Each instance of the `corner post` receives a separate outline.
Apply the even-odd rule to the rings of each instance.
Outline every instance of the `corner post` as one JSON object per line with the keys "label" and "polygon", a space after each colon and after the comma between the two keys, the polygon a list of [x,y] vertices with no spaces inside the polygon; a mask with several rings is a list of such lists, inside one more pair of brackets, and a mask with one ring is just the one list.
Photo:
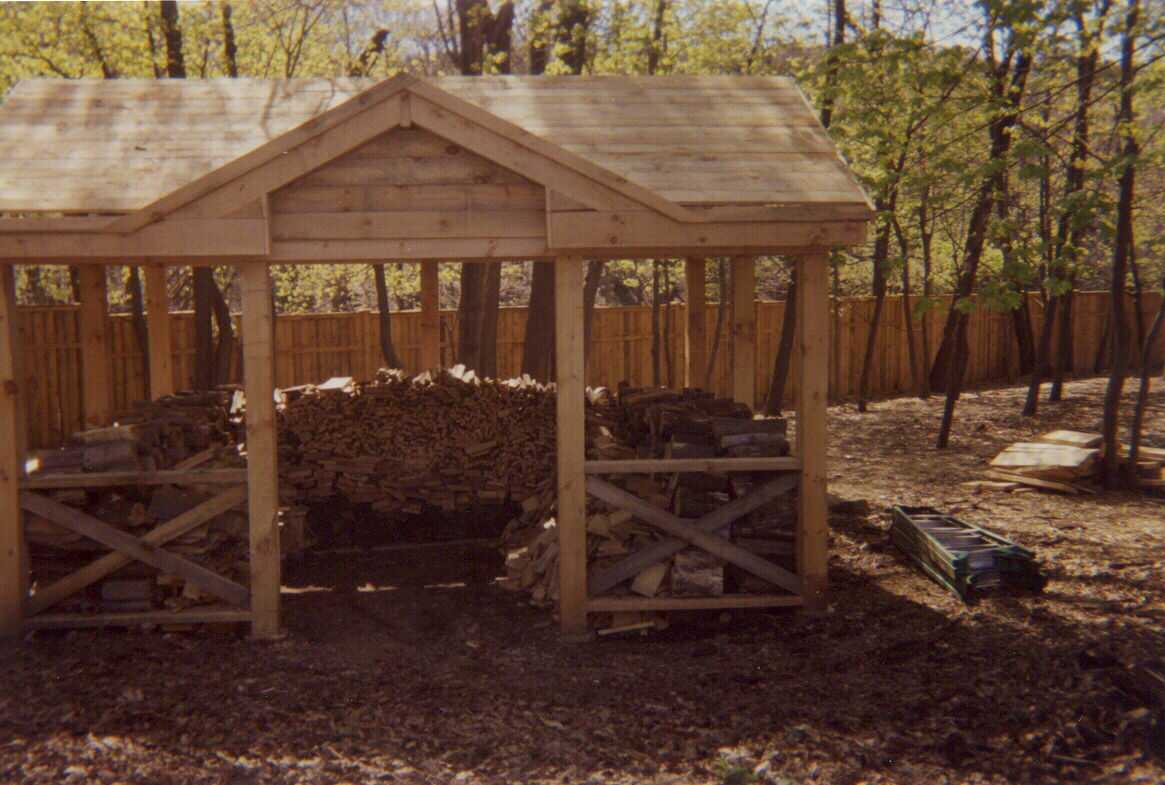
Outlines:
{"label": "corner post", "polygon": [[16,637],[21,631],[28,586],[26,552],[23,522],[19,500],[19,479],[23,470],[25,434],[23,414],[24,400],[16,353],[18,347],[14,338],[16,330],[15,271],[13,265],[5,264],[0,269],[0,637]]}
{"label": "corner post", "polygon": [[166,277],[165,264],[149,263],[144,266],[146,290],[146,309],[150,379],[149,380],[149,396],[154,400],[174,393],[171,341],[171,322]]}
{"label": "corner post", "polygon": [[753,257],[733,257],[731,264],[731,281],[733,316],[732,330],[733,346],[732,394],[734,399],[755,409],[756,369],[755,269]]}
{"label": "corner post", "polygon": [[421,322],[420,371],[437,369],[442,365],[440,342],[441,338],[439,292],[439,263],[435,261],[423,261],[421,265]]}
{"label": "corner post", "polygon": [[808,612],[822,612],[826,606],[828,543],[827,472],[827,409],[829,350],[828,256],[823,253],[797,258],[796,319],[798,336],[797,357],[799,372],[799,391],[797,399],[796,447],[801,463],[797,541],[798,572],[802,580],[804,607]]}
{"label": "corner post", "polygon": [[707,365],[706,322],[705,273],[706,266],[704,258],[688,258],[685,262],[685,278],[687,297],[687,317],[685,337],[686,363],[686,386],[692,388],[702,387]]}
{"label": "corner post", "polygon": [[84,422],[86,427],[99,427],[109,425],[112,420],[113,410],[111,377],[112,373],[107,314],[106,270],[103,264],[85,264],[78,267],[81,298],[79,321],[83,379],[83,400]]}
{"label": "corner post", "polygon": [[583,314],[583,261],[579,256],[558,257],[555,263],[555,309],[557,408],[557,519],[560,561],[560,617],[562,634],[569,640],[583,639],[587,634],[587,582],[585,460],[585,412]]}
{"label": "corner post", "polygon": [[278,492],[272,335],[273,315],[269,274],[266,262],[248,262],[240,265],[243,315],[242,326],[246,404],[246,440],[250,553],[252,633],[255,638],[269,639],[280,635],[280,616],[281,556],[278,525]]}

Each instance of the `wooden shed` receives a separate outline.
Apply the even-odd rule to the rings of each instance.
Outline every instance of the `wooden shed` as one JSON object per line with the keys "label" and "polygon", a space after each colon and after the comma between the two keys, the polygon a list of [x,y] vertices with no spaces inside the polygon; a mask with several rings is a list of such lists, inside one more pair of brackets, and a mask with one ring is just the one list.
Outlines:
{"label": "wooden shed", "polygon": [[[38,492],[77,478],[23,478],[22,368],[15,315],[14,265],[69,264],[80,269],[87,422],[101,425],[110,415],[103,265],[141,264],[146,271],[151,388],[155,396],[172,391],[164,271],[165,265],[235,265],[241,270],[247,419],[245,472],[202,472],[198,481],[245,486],[250,522],[250,586],[219,579],[224,606],[186,614],[185,621],[249,621],[258,638],[280,631],[280,569],[269,264],[420,262],[425,329],[423,364],[438,365],[437,261],[554,260],[555,266],[561,624],[568,637],[586,633],[588,612],[623,609],[795,605],[821,609],[826,591],[826,493],[827,253],[863,241],[873,210],[794,82],[765,77],[456,77],[425,79],[402,75],[377,83],[355,80],[43,80],[18,83],[0,109],[0,380],[0,632],[78,623],[50,610],[49,600],[84,586],[135,559],[164,570],[195,568],[161,547],[174,520],[139,540],[95,519],[62,523],[114,551],[45,593],[30,593],[20,510],[39,503]],[[731,256],[735,398],[752,405],[755,359],[754,258],[762,254],[794,257],[798,269],[796,358],[801,380],[794,453],[790,457],[633,461],[588,461],[584,453],[583,270],[587,258],[686,257],[692,306],[703,300],[704,257]],[[605,493],[604,473],[764,471],[799,477],[796,573],[781,571],[778,593],[701,599],[588,598],[585,544],[586,497]],[[655,523],[673,535],[724,556],[719,532],[734,513],[727,509],[696,521],[671,517]],[[689,378],[703,367],[703,307],[690,307]],[[129,477],[88,475],[89,484],[168,483],[178,472]],[[158,621],[149,613],[113,620],[128,623]]]}

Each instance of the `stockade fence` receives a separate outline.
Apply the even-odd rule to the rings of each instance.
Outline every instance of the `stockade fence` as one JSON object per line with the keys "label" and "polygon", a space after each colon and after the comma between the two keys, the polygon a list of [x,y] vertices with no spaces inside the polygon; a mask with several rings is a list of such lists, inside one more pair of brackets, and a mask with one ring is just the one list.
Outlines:
{"label": "stockade fence", "polygon": [[[81,353],[77,306],[18,308],[17,328],[24,357],[30,447],[56,446],[83,424]],[[373,311],[314,314],[280,314],[276,320],[276,384],[281,387],[318,382],[337,375],[368,379],[382,366],[379,339],[379,316]],[[652,383],[652,338],[650,306],[596,308],[587,360],[588,385],[646,384]],[[874,307],[873,298],[845,298],[817,317],[831,321],[830,394],[833,401],[856,398]],[[1012,313],[976,308],[969,318],[967,385],[1018,381],[1020,373]],[[870,380],[870,396],[885,397],[915,392],[906,337],[906,320],[900,296],[887,296],[876,337],[875,361]],[[132,320],[127,314],[109,316],[114,405],[119,411],[146,397],[148,377]],[[1074,367],[1079,375],[1090,375],[1106,332],[1109,304],[1106,292],[1077,293],[1074,303]],[[764,400],[778,347],[785,302],[757,302],[756,401]],[[504,378],[519,375],[526,327],[526,307],[501,308],[498,332],[498,375]],[[686,305],[676,303],[661,311],[671,369],[663,351],[660,360],[662,381],[676,387],[684,386]],[[188,389],[193,385],[195,348],[193,314],[179,311],[172,318],[172,348],[175,389]],[[394,345],[408,372],[420,371],[420,312],[393,312],[390,326]],[[915,344],[921,356],[924,329],[928,337],[928,366],[936,353],[951,300],[941,297],[924,317],[912,319]],[[726,395],[731,387],[731,308],[727,308],[709,387]],[[456,355],[457,312],[441,311],[442,360],[448,366]],[[717,304],[709,304],[706,318],[709,357],[716,337]],[[1037,340],[1042,318],[1042,303],[1034,294],[1029,301]],[[1146,295],[1143,310],[1147,327],[1160,301],[1160,294]],[[785,402],[796,394],[798,381],[793,363]],[[240,379],[241,354],[237,344],[231,379]],[[1164,339],[1154,347],[1153,362],[1165,359]],[[235,334],[242,329],[236,316]]]}

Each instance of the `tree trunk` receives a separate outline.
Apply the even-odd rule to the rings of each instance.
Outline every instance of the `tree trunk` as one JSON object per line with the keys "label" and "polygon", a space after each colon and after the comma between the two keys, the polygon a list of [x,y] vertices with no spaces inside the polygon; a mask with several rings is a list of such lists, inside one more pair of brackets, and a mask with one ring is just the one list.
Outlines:
{"label": "tree trunk", "polygon": [[225,300],[223,295],[213,277],[213,269],[207,268],[211,275],[209,282],[209,291],[218,334],[218,340],[215,350],[215,372],[214,385],[225,384],[232,381],[230,371],[235,345],[233,324],[229,307]]}
{"label": "tree trunk", "polygon": [[835,103],[840,66],[838,50],[844,43],[847,17],[845,0],[832,0],[832,39],[829,54],[827,58],[827,68],[822,100],[821,123],[827,130],[830,126]]}
{"label": "tree trunk", "polygon": [[924,399],[929,398],[930,392],[929,376],[926,370],[930,362],[931,346],[928,315],[932,291],[933,237],[933,226],[929,221],[929,200],[930,192],[928,184],[923,190],[918,209],[919,226],[922,251],[923,274],[922,291],[927,310],[921,321],[920,327],[922,347],[922,354],[920,368],[920,381],[919,398]]}
{"label": "tree trunk", "polygon": [[378,310],[379,342],[383,359],[389,368],[399,369],[404,367],[395,349],[392,337],[391,325],[390,302],[385,270],[383,264],[373,264],[372,268],[376,291]]}
{"label": "tree trunk", "polygon": [[765,404],[765,415],[778,416],[783,409],[783,400],[791,361],[797,314],[796,307],[797,272],[795,265],[790,271],[790,281],[786,292],[780,337],[768,394]]}
{"label": "tree trunk", "polygon": [[1058,307],[1058,299],[1057,295],[1052,295],[1045,304],[1040,336],[1035,365],[1032,371],[1027,394],[1022,412],[1023,416],[1032,417],[1036,415],[1038,411],[1039,395],[1043,377],[1046,373],[1047,359],[1049,355]]}
{"label": "tree trunk", "polygon": [[471,369],[477,370],[481,364],[482,314],[485,282],[484,263],[463,263],[461,267],[461,289],[458,310],[458,342],[456,360]]}
{"label": "tree trunk", "polygon": [[228,76],[232,78],[238,78],[237,53],[237,48],[232,17],[232,8],[230,2],[224,0],[220,4],[221,23],[223,34],[223,46],[224,60]]}
{"label": "tree trunk", "polygon": [[672,326],[672,288],[670,272],[670,262],[662,262],[662,271],[665,297],[663,308],[662,343],[665,371],[666,387],[674,388],[674,361],[671,344]]}
{"label": "tree trunk", "polygon": [[[872,291],[874,298],[874,310],[869,329],[859,383],[858,412],[866,412],[869,394],[870,378],[875,357],[881,316],[885,301],[886,287],[885,267],[888,257],[892,216],[885,216],[875,240],[872,264]],[[879,199],[876,206],[879,212],[884,213],[892,209],[892,205]]]}
{"label": "tree trunk", "polygon": [[913,315],[911,303],[911,285],[909,248],[905,233],[896,216],[893,224],[903,262],[902,269],[902,297],[903,315],[908,357],[912,382],[916,393],[921,396],[923,369],[918,356],[914,334]]}
{"label": "tree trunk", "polygon": [[707,390],[712,389],[712,378],[722,338],[724,325],[726,320],[728,291],[727,268],[727,262],[722,258],[718,260],[717,276],[719,300],[717,306],[717,315],[712,345],[708,358],[703,380],[703,388]]}
{"label": "tree trunk", "polygon": [[[1104,485],[1110,489],[1121,484],[1120,447],[1118,436],[1119,407],[1127,370],[1130,335],[1125,315],[1125,282],[1134,247],[1133,214],[1135,195],[1135,161],[1138,154],[1138,147],[1134,129],[1135,117],[1133,101],[1134,77],[1134,40],[1139,9],[1139,0],[1129,0],[1121,46],[1120,102],[1119,121],[1123,138],[1122,162],[1117,210],[1116,235],[1111,274],[1112,367],[1106,389],[1102,433],[1105,447],[1104,464]],[[1128,469],[1129,478],[1136,469],[1130,462]]]}
{"label": "tree trunk", "polygon": [[601,260],[592,260],[588,262],[584,283],[583,297],[584,339],[584,357],[589,356],[591,337],[598,290],[605,267],[605,262]]}
{"label": "tree trunk", "polygon": [[150,359],[148,329],[145,314],[144,299],[139,266],[131,265],[127,267],[128,273],[127,287],[130,295],[132,317],[135,335],[138,346],[142,354],[145,379],[150,379]]}
{"label": "tree trunk", "polygon": [[658,260],[652,260],[651,296],[651,348],[652,370],[652,384],[657,387],[661,385],[660,316],[659,302],[660,296],[660,272]]}
{"label": "tree trunk", "polygon": [[547,381],[553,379],[555,338],[554,329],[555,320],[554,299],[554,262],[534,262],[532,271],[531,294],[528,306],[521,372],[536,379]]}
{"label": "tree trunk", "polygon": [[[1060,297],[1060,327],[1052,383],[1048,398],[1049,402],[1058,402],[1062,400],[1065,375],[1074,371],[1074,327],[1073,316],[1074,288],[1070,289]],[[1070,281],[1069,286],[1074,287],[1074,281]]]}
{"label": "tree trunk", "polygon": [[1140,380],[1134,411],[1129,431],[1129,455],[1127,461],[1134,487],[1138,481],[1135,469],[1138,461],[1145,412],[1147,407],[1151,385],[1152,350],[1160,336],[1165,318],[1165,281],[1162,281],[1162,299],[1141,351]]}
{"label": "tree trunk", "polygon": [[211,268],[194,267],[192,271],[193,303],[194,307],[195,341],[194,381],[196,390],[208,390],[214,386],[215,371],[212,317],[213,297],[211,290],[215,286]]}
{"label": "tree trunk", "polygon": [[496,378],[498,373],[497,354],[497,342],[500,312],[500,290],[502,262],[490,262],[479,265],[485,267],[483,292],[479,371],[482,376]]}

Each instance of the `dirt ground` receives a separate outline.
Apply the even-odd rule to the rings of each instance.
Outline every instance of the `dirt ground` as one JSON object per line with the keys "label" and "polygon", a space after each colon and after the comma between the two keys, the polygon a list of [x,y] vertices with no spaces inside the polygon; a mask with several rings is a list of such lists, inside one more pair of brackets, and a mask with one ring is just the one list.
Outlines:
{"label": "dirt ground", "polygon": [[[792,611],[696,615],[653,637],[574,645],[562,644],[549,616],[493,583],[502,566],[496,553],[474,548],[317,557],[287,572],[285,640],[267,644],[213,631],[171,635],[117,632],[41,633],[0,652],[0,783],[24,783],[738,783],[1162,783],[1165,765],[1145,755],[1141,714],[1115,691],[1109,665],[1165,654],[1165,500],[1120,493],[1086,497],[970,491],[959,483],[979,477],[987,460],[1007,443],[1053,428],[1098,429],[1102,382],[1071,383],[1067,399],[1030,420],[1019,417],[1022,389],[970,392],[961,402],[951,450],[932,449],[942,401],[897,400],[877,403],[863,416],[850,405],[831,409],[831,491],[843,497],[868,499],[872,515],[832,520],[831,609],[816,619]],[[970,608],[917,572],[887,544],[888,507],[896,503],[936,505],[1035,548],[1050,580],[1043,595],[994,598]],[[1165,447],[1165,394],[1156,394],[1147,429]]]}

